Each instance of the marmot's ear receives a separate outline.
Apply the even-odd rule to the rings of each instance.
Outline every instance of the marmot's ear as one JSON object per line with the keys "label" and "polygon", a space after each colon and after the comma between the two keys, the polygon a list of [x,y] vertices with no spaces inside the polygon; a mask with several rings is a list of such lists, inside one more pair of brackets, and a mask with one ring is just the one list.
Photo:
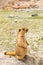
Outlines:
{"label": "marmot's ear", "polygon": [[19,33],[21,30],[22,29],[19,29]]}
{"label": "marmot's ear", "polygon": [[28,29],[26,29],[26,32],[28,32]]}

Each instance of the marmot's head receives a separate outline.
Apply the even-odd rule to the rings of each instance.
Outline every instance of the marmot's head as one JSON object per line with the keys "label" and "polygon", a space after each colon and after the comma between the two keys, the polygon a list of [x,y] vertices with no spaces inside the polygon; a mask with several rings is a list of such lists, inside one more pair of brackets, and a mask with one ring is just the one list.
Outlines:
{"label": "marmot's head", "polygon": [[28,29],[24,28],[20,28],[18,31],[19,34],[24,35],[27,31],[28,33]]}

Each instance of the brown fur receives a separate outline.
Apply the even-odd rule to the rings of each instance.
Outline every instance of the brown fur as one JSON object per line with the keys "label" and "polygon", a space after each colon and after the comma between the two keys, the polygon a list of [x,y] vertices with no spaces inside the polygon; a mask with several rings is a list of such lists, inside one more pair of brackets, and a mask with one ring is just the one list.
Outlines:
{"label": "brown fur", "polygon": [[22,29],[19,29],[18,33],[17,38],[16,50],[17,56],[15,56],[19,59],[23,59],[27,53],[27,44],[28,46],[27,41],[25,37],[25,34],[28,30],[24,28],[20,28]]}

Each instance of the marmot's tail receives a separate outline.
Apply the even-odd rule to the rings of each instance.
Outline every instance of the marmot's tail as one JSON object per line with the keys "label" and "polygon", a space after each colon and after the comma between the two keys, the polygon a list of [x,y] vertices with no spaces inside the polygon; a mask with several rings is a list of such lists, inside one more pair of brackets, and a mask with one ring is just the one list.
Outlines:
{"label": "marmot's tail", "polygon": [[5,52],[4,54],[6,55],[15,56],[16,56],[16,52]]}

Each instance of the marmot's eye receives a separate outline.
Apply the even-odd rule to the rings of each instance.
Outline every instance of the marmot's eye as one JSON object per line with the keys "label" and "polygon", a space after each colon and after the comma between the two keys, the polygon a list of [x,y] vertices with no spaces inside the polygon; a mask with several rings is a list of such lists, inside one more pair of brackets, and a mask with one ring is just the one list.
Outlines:
{"label": "marmot's eye", "polygon": [[19,29],[19,33],[21,30],[22,29]]}
{"label": "marmot's eye", "polygon": [[25,30],[24,27],[23,30]]}

